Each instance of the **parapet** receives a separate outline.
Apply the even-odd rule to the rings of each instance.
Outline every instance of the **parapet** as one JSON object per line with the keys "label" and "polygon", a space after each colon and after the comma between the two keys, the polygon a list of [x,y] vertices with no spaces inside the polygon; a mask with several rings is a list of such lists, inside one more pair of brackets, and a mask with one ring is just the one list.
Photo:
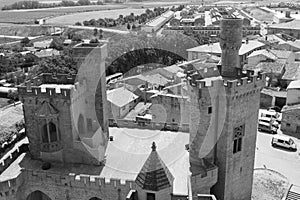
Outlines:
{"label": "parapet", "polygon": [[51,96],[58,96],[66,98],[70,98],[70,88],[61,88],[58,90],[52,87],[46,88],[45,87],[45,91],[42,91],[41,85],[43,84],[47,84],[68,85],[74,85],[76,79],[76,75],[58,74],[55,75],[47,73],[46,73],[38,75],[31,80],[25,82],[25,84],[18,86],[18,91],[20,96],[32,96],[45,95],[50,97]]}
{"label": "parapet", "polygon": [[[206,88],[219,87],[221,81],[223,86],[229,90],[239,90],[247,87],[251,84],[254,87],[263,87],[265,82],[266,77],[266,73],[260,73],[260,72],[256,75],[254,75],[254,71],[250,70],[248,70],[240,76],[242,78],[232,79],[234,80],[229,80],[217,78],[217,76],[220,76],[219,70],[208,68],[207,69],[206,71],[201,71],[200,74],[197,70],[191,71],[191,70],[187,72],[187,78],[189,82],[189,83],[192,87],[201,88]],[[211,84],[208,85],[206,82],[206,78],[210,78],[211,80],[210,79]],[[216,74],[216,76],[213,76],[213,74]],[[216,79],[211,78],[216,77]]]}
{"label": "parapet", "polygon": [[111,179],[109,179],[87,175],[76,175],[72,173],[66,176],[64,176],[54,172],[49,172],[33,170],[25,170],[23,173],[25,179],[23,180],[34,181],[38,181],[36,182],[42,181],[45,183],[50,183],[48,184],[54,183],[58,185],[61,185],[73,187],[73,186],[78,187],[99,188],[99,187],[104,188],[122,188],[135,189],[135,182],[131,180]]}

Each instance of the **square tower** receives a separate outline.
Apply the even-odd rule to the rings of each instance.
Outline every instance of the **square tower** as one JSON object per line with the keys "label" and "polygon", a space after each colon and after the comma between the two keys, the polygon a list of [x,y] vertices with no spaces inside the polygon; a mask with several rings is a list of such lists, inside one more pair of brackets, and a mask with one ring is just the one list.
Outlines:
{"label": "square tower", "polygon": [[[189,83],[189,91],[191,100],[190,117],[190,152],[191,178],[192,182],[200,182],[202,177],[209,177],[206,187],[199,185],[192,185],[193,195],[203,191],[214,193],[218,200],[247,200],[251,199],[255,150],[260,92],[265,82],[265,74],[254,75],[253,71],[243,71],[239,63],[239,51],[242,41],[242,19],[232,18],[228,19],[223,19],[221,23],[221,33],[220,44],[222,51],[222,65],[208,68],[204,66],[191,67],[186,70]],[[214,168],[213,166],[217,166],[217,174],[212,173]]]}
{"label": "square tower", "polygon": [[77,76],[73,75],[51,74],[41,74],[22,85],[18,87],[20,98],[23,103],[24,116],[26,127],[26,131],[29,141],[29,145],[30,153],[33,159],[40,159],[49,162],[73,163],[84,164],[93,164],[98,165],[104,162],[104,156],[108,139],[108,122],[106,116],[106,105],[105,62],[107,51],[106,45],[94,47],[85,47],[91,49],[79,68]]}

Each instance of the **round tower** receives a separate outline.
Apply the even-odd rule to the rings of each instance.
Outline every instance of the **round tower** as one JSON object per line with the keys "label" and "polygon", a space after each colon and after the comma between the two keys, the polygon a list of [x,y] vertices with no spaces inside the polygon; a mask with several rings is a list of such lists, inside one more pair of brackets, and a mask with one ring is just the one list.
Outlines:
{"label": "round tower", "polygon": [[239,50],[242,44],[242,28],[243,20],[239,18],[227,18],[222,20],[220,25],[221,29],[220,34],[220,46],[222,50],[221,61],[222,66],[221,71],[221,75],[224,77],[230,77],[234,78],[237,77],[240,66],[239,54]]}

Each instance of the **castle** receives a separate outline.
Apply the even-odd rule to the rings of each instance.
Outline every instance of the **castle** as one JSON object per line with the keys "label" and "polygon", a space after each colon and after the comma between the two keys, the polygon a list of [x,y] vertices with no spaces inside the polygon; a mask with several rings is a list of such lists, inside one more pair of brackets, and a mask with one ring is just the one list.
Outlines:
{"label": "castle", "polygon": [[219,200],[247,200],[251,199],[256,133],[260,93],[265,81],[264,74],[253,75],[252,71],[243,72],[240,65],[238,52],[242,42],[242,19],[232,18],[221,21],[221,31],[222,65],[206,68],[186,67],[186,80],[190,100],[189,133],[181,132],[162,131],[150,129],[124,128],[108,127],[104,64],[107,53],[106,45],[95,47],[84,61],[77,76],[42,74],[18,88],[23,105],[27,136],[29,141],[29,152],[24,148],[15,150],[11,156],[2,161],[0,184],[0,200],[66,200],[159,200],[214,199],[213,195]]}

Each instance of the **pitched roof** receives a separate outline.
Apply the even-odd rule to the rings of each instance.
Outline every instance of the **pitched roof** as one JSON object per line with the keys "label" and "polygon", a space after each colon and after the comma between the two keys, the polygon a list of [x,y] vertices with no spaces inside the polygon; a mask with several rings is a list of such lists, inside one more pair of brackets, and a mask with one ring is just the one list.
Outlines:
{"label": "pitched roof", "polygon": [[296,62],[292,63],[286,66],[286,70],[282,78],[282,79],[287,80],[296,80],[300,79],[300,62]]}
{"label": "pitched roof", "polygon": [[57,116],[58,112],[56,108],[52,107],[54,106],[52,105],[48,102],[44,101],[39,109],[37,110],[36,115],[40,117],[52,117]]}
{"label": "pitched roof", "polygon": [[262,55],[268,58],[275,60],[277,58],[276,55],[275,55],[269,51],[265,50],[258,50],[253,52],[247,57],[250,58],[258,55]]}
{"label": "pitched roof", "polygon": [[[210,53],[221,54],[222,52],[219,43],[211,43],[213,44],[200,45],[200,46],[189,49],[186,50],[189,52],[195,52]],[[260,47],[266,46],[263,43],[256,40],[249,40],[248,43],[243,43],[239,51],[239,55],[243,55],[247,53]]]}
{"label": "pitched roof", "polygon": [[268,73],[277,73],[279,74],[283,73],[283,72],[285,65],[284,63],[278,62],[262,62],[260,63],[253,67],[254,66],[245,65],[244,68],[248,70],[260,71]]}
{"label": "pitched roof", "polygon": [[300,20],[294,20],[289,22],[276,24],[271,25],[268,27],[266,28],[277,29],[291,29],[296,30],[300,29]]}
{"label": "pitched roof", "polygon": [[60,54],[60,52],[55,49],[47,49],[39,51],[38,51],[33,54],[40,58],[55,56],[61,55]]}
{"label": "pitched roof", "polygon": [[119,107],[122,107],[133,101],[139,97],[124,87],[120,87],[112,90],[108,90],[107,93],[107,97],[108,101],[109,101],[115,105]]}
{"label": "pitched roof", "polygon": [[296,81],[292,81],[287,88],[288,89],[300,89],[300,80],[294,80]]}
{"label": "pitched roof", "polygon": [[300,104],[296,104],[294,105],[286,105],[282,108],[281,112],[283,113],[291,111],[299,110],[300,108]]}
{"label": "pitched roof", "polygon": [[153,142],[152,147],[152,151],[146,161],[139,173],[135,181],[137,185],[139,185],[142,189],[154,191],[158,191],[172,186],[174,178],[165,164],[159,156],[156,150],[156,146],[155,142]]}

